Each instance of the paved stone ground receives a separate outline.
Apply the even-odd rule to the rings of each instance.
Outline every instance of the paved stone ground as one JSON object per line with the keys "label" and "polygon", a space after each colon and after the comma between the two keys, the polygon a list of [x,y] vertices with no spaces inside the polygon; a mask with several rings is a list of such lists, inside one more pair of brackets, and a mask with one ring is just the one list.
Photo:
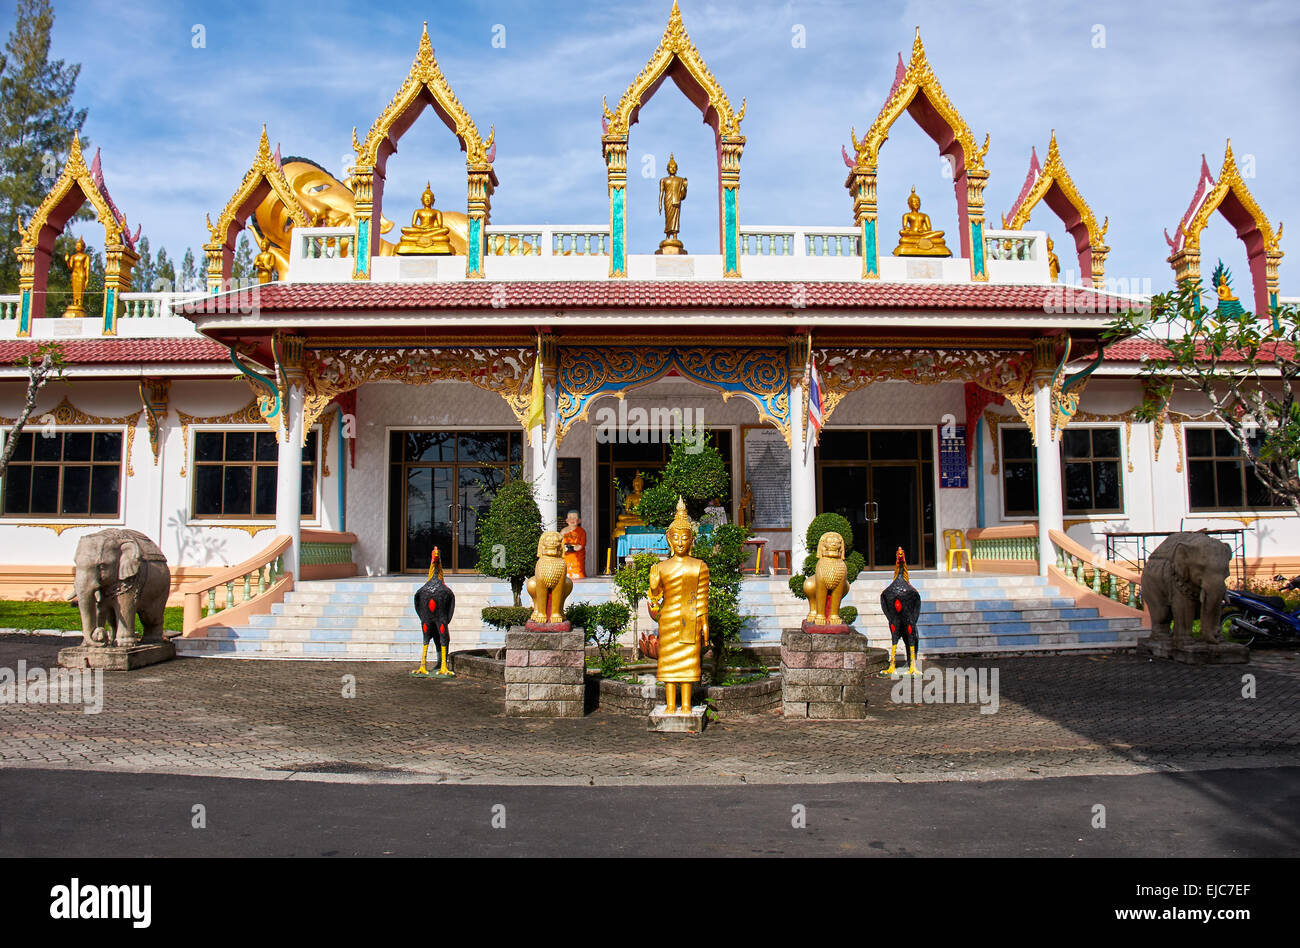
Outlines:
{"label": "paved stone ground", "polygon": [[[892,681],[872,679],[867,721],[789,721],[774,713],[717,721],[700,736],[650,734],[642,717],[600,710],[582,719],[542,720],[505,718],[502,686],[464,679],[449,681],[411,679],[407,664],[183,659],[129,673],[105,673],[103,712],[86,715],[79,705],[0,704],[0,767],[38,767],[353,781],[595,784],[995,779],[1300,764],[1300,653],[1256,652],[1247,666],[1190,667],[1120,655],[964,659],[929,665],[998,668],[1001,699],[997,713],[981,714],[976,704],[899,704],[891,701]],[[53,666],[56,650],[70,641],[48,635],[0,635],[0,668]],[[1254,675],[1257,697],[1242,698],[1243,674]],[[356,697],[343,698],[345,675],[355,675]]]}

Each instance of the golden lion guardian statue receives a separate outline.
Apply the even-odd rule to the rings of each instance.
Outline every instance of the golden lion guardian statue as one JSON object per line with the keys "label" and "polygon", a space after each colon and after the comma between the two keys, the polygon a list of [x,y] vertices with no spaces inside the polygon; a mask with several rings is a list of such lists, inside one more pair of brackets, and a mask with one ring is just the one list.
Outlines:
{"label": "golden lion guardian statue", "polygon": [[831,626],[843,624],[839,612],[841,600],[847,592],[847,567],[844,557],[844,539],[838,532],[827,532],[821,536],[817,548],[817,562],[814,575],[804,580],[803,589],[810,603],[810,611],[805,621],[806,625]]}
{"label": "golden lion guardian statue", "polygon": [[546,531],[540,537],[537,550],[538,558],[534,576],[527,581],[526,589],[533,601],[533,610],[529,621],[537,624],[550,625],[564,623],[564,605],[573,588],[573,582],[566,574],[566,565],[562,556],[563,538],[558,531]]}

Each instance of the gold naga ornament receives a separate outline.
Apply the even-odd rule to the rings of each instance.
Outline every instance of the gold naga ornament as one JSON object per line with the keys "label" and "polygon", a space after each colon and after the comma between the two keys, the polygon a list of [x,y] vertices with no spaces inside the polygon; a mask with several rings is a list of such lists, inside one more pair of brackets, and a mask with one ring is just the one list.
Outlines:
{"label": "gold naga ornament", "polygon": [[78,237],[73,255],[65,255],[65,261],[71,273],[71,281],[72,301],[62,315],[67,318],[80,318],[86,315],[83,304],[85,291],[89,278],[90,257],[86,252],[86,245],[84,239]]}
{"label": "gold naga ornament", "polygon": [[671,152],[667,167],[668,175],[660,180],[658,210],[665,215],[665,238],[660,244],[656,253],[667,255],[687,253],[679,237],[681,207],[687,193],[688,180],[677,175],[678,166]]}
{"label": "gold naga ornament", "polygon": [[539,537],[535,575],[527,581],[526,589],[533,601],[533,610],[528,622],[540,625],[556,625],[564,622],[564,605],[573,588],[573,581],[567,576],[566,565],[562,556],[563,538],[558,531],[546,531]]}
{"label": "gold naga ornament", "polygon": [[[675,517],[665,533],[672,556],[652,566],[649,575],[648,604],[650,615],[659,625],[657,679],[665,685],[667,714],[691,714],[692,685],[701,679],[701,654],[708,642],[709,569],[705,562],[689,555],[694,538],[694,528],[686,513],[684,501],[679,497]],[[678,689],[680,685],[681,705],[678,709]]]}
{"label": "gold naga ornament", "polygon": [[933,229],[930,216],[920,211],[921,200],[913,187],[907,202],[910,210],[902,216],[902,227],[899,233],[899,243],[892,253],[896,256],[951,257],[951,253],[944,240],[944,232]]}
{"label": "gold naga ornament", "polygon": [[844,540],[841,534],[832,531],[823,534],[817,545],[817,561],[814,575],[804,580],[803,589],[810,605],[810,611],[804,622],[805,626],[836,626],[844,624],[839,613],[840,602],[847,591],[847,565],[844,559]]}

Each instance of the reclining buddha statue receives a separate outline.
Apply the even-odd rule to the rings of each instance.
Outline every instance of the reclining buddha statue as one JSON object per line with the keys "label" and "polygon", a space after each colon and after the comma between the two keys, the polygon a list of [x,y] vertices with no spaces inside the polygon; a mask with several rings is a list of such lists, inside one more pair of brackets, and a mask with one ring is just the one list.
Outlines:
{"label": "reclining buddha statue", "polygon": [[929,215],[920,212],[921,200],[913,188],[908,200],[909,213],[903,214],[899,245],[893,251],[893,256],[951,257],[951,251],[946,247],[943,231],[933,230]]}
{"label": "reclining buddha statue", "polygon": [[400,242],[396,251],[398,255],[421,255],[450,254],[454,253],[450,239],[451,231],[444,225],[442,213],[433,207],[434,195],[427,183],[422,196],[422,206],[413,213],[411,226],[402,229]]}

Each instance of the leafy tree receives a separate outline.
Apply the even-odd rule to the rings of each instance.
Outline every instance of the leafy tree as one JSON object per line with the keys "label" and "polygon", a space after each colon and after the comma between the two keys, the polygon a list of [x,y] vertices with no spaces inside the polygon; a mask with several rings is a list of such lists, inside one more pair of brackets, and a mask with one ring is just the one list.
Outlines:
{"label": "leafy tree", "polygon": [[542,531],[541,514],[530,483],[522,479],[511,479],[501,486],[492,499],[486,513],[479,521],[477,550],[479,571],[486,575],[510,581],[514,606],[521,606],[521,593],[525,582],[535,571],[538,544]]}
{"label": "leafy tree", "polygon": [[671,446],[669,459],[656,484],[645,490],[638,508],[638,514],[649,526],[665,529],[675,516],[676,504],[679,496],[684,499],[689,516],[698,520],[711,499],[729,497],[731,478],[711,432],[697,451],[694,442],[678,441]]}
{"label": "leafy tree", "polygon": [[247,232],[243,232],[240,236],[234,257],[231,275],[232,279],[237,282],[254,280],[256,276],[254,265],[254,256],[251,243],[248,238]]}
{"label": "leafy tree", "polygon": [[631,617],[631,611],[627,605],[616,601],[610,601],[593,605],[589,602],[581,601],[569,605],[565,610],[565,619],[571,623],[574,629],[582,628],[585,632],[587,642],[596,646],[599,653],[599,666],[603,676],[613,677],[623,665],[619,638],[625,630]]}
{"label": "leafy tree", "polygon": [[[850,586],[867,564],[861,553],[853,550],[853,535],[850,523],[841,515],[829,512],[818,515],[810,524],[805,535],[806,548],[810,551],[806,557],[801,571],[792,575],[789,580],[789,588],[798,599],[806,599],[803,589],[803,579],[814,575],[818,558],[816,552],[818,544],[823,535],[829,532],[837,532],[844,539],[844,556],[847,569],[846,581]],[[840,613],[844,618],[847,607],[842,607]],[[852,613],[855,618],[858,612],[855,608]],[[853,621],[846,618],[846,622]]]}
{"label": "leafy tree", "polygon": [[156,274],[156,264],[152,253],[148,236],[146,235],[141,237],[136,246],[136,250],[139,255],[139,259],[133,270],[133,286],[138,290],[144,292],[152,291]]}
{"label": "leafy tree", "polygon": [[744,544],[750,533],[749,528],[733,524],[718,526],[709,537],[697,536],[691,555],[704,561],[708,565],[710,583],[708,609],[710,641],[713,657],[712,681],[720,682],[725,678],[724,671],[740,654],[740,634],[746,618],[739,610],[740,589],[743,576],[741,569],[750,554]]}
{"label": "leafy tree", "polygon": [[16,447],[19,436],[34,410],[39,393],[51,378],[62,378],[66,366],[65,353],[61,343],[49,341],[39,346],[36,351],[20,358],[17,363],[28,371],[28,382],[24,404],[14,424],[6,431],[3,452],[0,456],[0,478],[4,477]]}
{"label": "leafy tree", "polygon": [[1263,319],[1236,307],[1207,311],[1201,301],[1202,291],[1200,282],[1184,281],[1174,292],[1154,295],[1148,309],[1132,310],[1118,317],[1102,337],[1107,342],[1136,335],[1157,342],[1165,354],[1145,359],[1141,375],[1152,380],[1153,397],[1145,399],[1137,414],[1139,420],[1154,421],[1163,413],[1175,383],[1204,396],[1214,418],[1224,426],[1251,465],[1258,480],[1283,502],[1300,514],[1300,406],[1297,402],[1297,382],[1300,378],[1297,346],[1300,342],[1300,311],[1294,306],[1282,306]]}
{"label": "leafy tree", "polygon": [[147,286],[141,285],[142,290],[165,292],[174,292],[177,288],[177,276],[174,262],[169,258],[165,248],[161,248],[156,259],[154,280]]}
{"label": "leafy tree", "polygon": [[191,292],[199,288],[198,267],[193,249],[187,248],[181,263],[179,278],[178,290],[182,292]]}
{"label": "leafy tree", "polygon": [[[14,25],[0,60],[0,291],[16,292],[18,281],[18,261],[12,251],[20,242],[20,228],[26,224],[52,184],[74,135],[83,128],[87,112],[71,107],[81,65],[49,60],[54,14],[49,0],[17,0]],[[64,236],[55,245],[55,260],[71,250],[71,240]],[[89,211],[84,208],[79,219],[90,219]]]}

